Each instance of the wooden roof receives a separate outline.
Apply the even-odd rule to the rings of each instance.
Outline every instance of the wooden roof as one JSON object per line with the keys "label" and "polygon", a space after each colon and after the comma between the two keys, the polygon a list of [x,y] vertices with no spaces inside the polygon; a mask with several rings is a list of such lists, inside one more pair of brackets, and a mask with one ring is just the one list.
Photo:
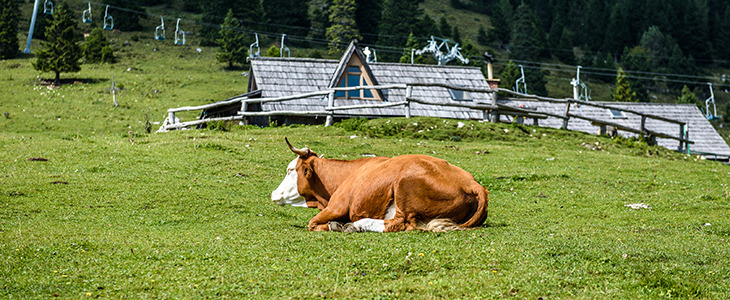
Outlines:
{"label": "wooden roof", "polygon": [[[251,68],[248,88],[260,90],[262,98],[279,97],[324,90],[337,83],[351,57],[356,54],[363,62],[373,80],[381,85],[416,83],[438,83],[478,88],[489,88],[488,84],[479,68],[463,66],[447,66],[392,63],[366,63],[356,46],[351,45],[340,61],[323,59],[258,57],[251,60]],[[696,143],[689,148],[695,152],[704,152],[718,154],[725,158],[730,157],[730,148],[695,105],[680,104],[632,103],[600,102],[599,103],[687,122],[689,131],[689,139]],[[465,108],[425,105],[411,102],[411,115],[458,119],[483,119],[482,112]],[[326,95],[284,102],[261,104],[262,111],[323,111],[327,105]],[[570,113],[636,128],[640,125],[640,116],[625,113],[626,118],[614,119],[606,109],[584,105],[571,107]],[[445,87],[413,87],[412,96],[416,98],[439,103],[455,102]],[[522,100],[500,100],[500,104],[515,106],[524,105],[537,111],[563,115],[565,111],[565,104]],[[403,107],[348,110],[346,114],[335,114],[341,117],[357,116],[378,117],[404,116]],[[647,119],[646,126],[649,130],[679,137],[679,124]],[[568,129],[597,134],[599,128],[587,121],[571,117]],[[401,89],[382,90],[382,100],[393,102],[405,101],[405,90]],[[341,106],[373,103],[373,100],[336,99],[335,106]],[[558,128],[562,127],[562,120],[550,117],[539,121],[540,126]],[[670,139],[658,138],[658,144],[669,149],[678,149],[680,142]],[[487,102],[488,94],[471,92],[472,103]],[[619,131],[623,136],[632,137],[634,133]],[[502,116],[502,121],[511,121],[510,117]]]}
{"label": "wooden roof", "polygon": [[[328,89],[335,75],[343,73],[337,71],[340,64],[334,60],[299,58],[276,58],[260,57],[251,60],[251,77],[249,88],[255,86],[262,91],[262,97],[278,97]],[[444,83],[469,87],[488,88],[487,83],[479,68],[459,66],[416,65],[395,63],[368,63],[375,80],[381,85],[413,83]],[[425,116],[461,119],[482,119],[482,113],[459,108],[427,106],[413,103],[411,107],[411,115],[416,116]],[[267,103],[262,106],[263,111],[286,110],[324,110],[328,103],[320,98],[313,98],[276,103]],[[439,87],[413,87],[412,97],[441,103],[453,101],[447,89]],[[364,109],[348,111],[348,115],[373,116],[403,116],[403,107],[390,108]],[[405,101],[405,90],[401,89],[382,90],[383,99],[393,102]],[[339,99],[334,102],[338,106],[373,103],[373,100],[343,100]],[[475,101],[487,101],[487,94],[469,93]]]}
{"label": "wooden roof", "polygon": [[[717,154],[724,158],[730,157],[730,148],[696,106],[691,104],[637,103],[615,102],[595,102],[603,105],[632,110],[643,113],[655,115],[687,123],[688,125],[689,139],[696,143],[689,146],[691,151]],[[570,113],[591,118],[614,123],[633,128],[638,128],[642,117],[629,113],[623,113],[625,118],[613,118],[607,109],[584,105],[577,106],[573,105],[570,109]],[[523,105],[529,109],[561,115],[565,113],[565,104],[523,100],[518,101],[510,100],[499,100],[500,104],[515,106]],[[672,123],[647,118],[645,127],[649,130],[674,136],[679,136],[679,125]],[[568,125],[569,130],[581,131],[597,135],[599,128],[588,121],[576,118],[571,118]],[[546,119],[539,120],[539,125],[543,127],[561,128],[563,123],[562,119],[550,117]],[[657,144],[666,148],[676,150],[679,146],[679,142],[673,139],[657,138]],[[635,137],[636,134],[619,130],[619,134],[628,137]],[[501,121],[510,121],[509,117],[501,115]],[[531,124],[529,120],[525,123]]]}

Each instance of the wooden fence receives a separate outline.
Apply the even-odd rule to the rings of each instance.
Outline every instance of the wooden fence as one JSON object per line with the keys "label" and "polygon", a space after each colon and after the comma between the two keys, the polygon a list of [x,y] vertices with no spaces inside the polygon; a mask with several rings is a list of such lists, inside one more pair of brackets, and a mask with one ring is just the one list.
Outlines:
{"label": "wooden fence", "polygon": [[[562,129],[567,129],[570,118],[586,120],[601,128],[601,132],[606,132],[606,126],[612,126],[616,129],[646,136],[653,140],[660,138],[672,139],[679,141],[679,152],[689,152],[688,144],[693,144],[688,135],[688,128],[685,122],[628,109],[568,98],[564,99],[559,99],[519,93],[503,88],[474,88],[434,83],[410,83],[404,84],[334,88],[325,90],[273,98],[249,98],[244,96],[231,98],[220,102],[205,105],[174,108],[168,110],[168,115],[158,132],[186,128],[213,121],[223,121],[242,120],[246,117],[255,116],[326,116],[325,126],[331,126],[336,112],[358,109],[373,108],[403,107],[403,116],[411,118],[410,103],[417,103],[425,105],[459,107],[482,111],[484,120],[492,122],[499,122],[501,115],[510,115],[521,121],[527,118],[533,119],[534,125],[538,125],[538,120],[550,117],[563,119]],[[363,89],[406,89],[405,101],[343,106],[335,106],[335,93],[353,91]],[[439,87],[456,90],[478,93],[484,93],[489,95],[487,103],[440,103],[417,98],[412,95],[413,87]],[[603,120],[595,119],[571,113],[570,109],[573,104],[583,105],[635,114],[641,117],[640,127],[632,127]],[[327,106],[320,111],[248,111],[248,105],[304,99],[319,96],[327,96]],[[565,104],[564,115],[531,110],[497,103],[497,92],[511,95],[511,100],[519,100],[532,99],[538,101]],[[206,119],[184,122],[180,122],[175,115],[179,112],[195,111],[230,105],[241,102],[241,109],[238,115],[232,116]],[[678,135],[676,136],[646,129],[646,119],[652,119],[678,125]]]}

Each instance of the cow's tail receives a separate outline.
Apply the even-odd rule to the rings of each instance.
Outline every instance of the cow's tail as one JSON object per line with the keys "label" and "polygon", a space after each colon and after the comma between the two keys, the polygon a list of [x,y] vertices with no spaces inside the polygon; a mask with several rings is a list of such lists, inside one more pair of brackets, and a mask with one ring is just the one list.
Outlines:
{"label": "cow's tail", "polygon": [[433,219],[426,223],[419,223],[417,227],[418,230],[433,232],[459,231],[473,229],[459,226],[459,224],[450,219],[444,218],[439,219]]}
{"label": "cow's tail", "polygon": [[477,202],[477,206],[476,210],[471,218],[466,222],[460,225],[461,227],[465,227],[467,228],[480,226],[486,221],[488,213],[488,193],[486,189],[477,183],[475,183],[473,187],[473,192],[471,193],[476,195]]}

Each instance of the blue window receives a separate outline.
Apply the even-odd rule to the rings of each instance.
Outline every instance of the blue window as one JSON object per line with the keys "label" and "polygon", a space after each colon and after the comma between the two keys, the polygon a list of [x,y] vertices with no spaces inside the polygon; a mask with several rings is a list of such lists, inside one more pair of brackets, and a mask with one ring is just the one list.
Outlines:
{"label": "blue window", "polygon": [[[338,86],[339,87],[351,87],[366,86],[368,85],[363,75],[364,75],[359,66],[348,66],[346,74],[342,78]],[[375,98],[371,90],[363,89],[364,90],[343,91],[339,91],[335,93],[335,97],[342,98],[350,98],[371,99]]]}

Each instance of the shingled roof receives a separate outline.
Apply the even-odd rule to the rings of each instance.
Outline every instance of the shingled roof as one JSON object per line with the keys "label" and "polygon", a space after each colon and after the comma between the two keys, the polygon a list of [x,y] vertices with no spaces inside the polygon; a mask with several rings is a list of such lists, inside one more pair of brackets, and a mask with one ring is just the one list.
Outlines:
{"label": "shingled roof", "polygon": [[[248,88],[261,90],[263,98],[286,96],[327,89],[342,73],[340,63],[334,60],[299,58],[281,58],[259,57],[251,60],[251,75]],[[418,65],[395,63],[372,63],[367,64],[377,82],[381,85],[416,83],[441,83],[478,88],[488,88],[488,84],[479,68],[463,66]],[[414,116],[425,116],[460,119],[482,119],[482,112],[453,107],[436,107],[412,103],[410,113]],[[264,103],[261,111],[294,110],[306,111],[323,110],[327,105],[327,101],[320,97],[311,98],[274,103]],[[412,93],[413,97],[430,101],[442,103],[453,101],[447,88],[439,87],[414,87]],[[403,116],[403,108],[372,108],[366,109],[351,110],[335,116],[345,117],[354,115],[374,117]],[[396,102],[405,101],[405,90],[401,89],[382,90],[384,101]],[[373,103],[374,100],[338,99],[335,105],[340,106]],[[487,101],[487,95],[482,93],[469,93],[474,102]]]}
{"label": "shingled roof", "polygon": [[[622,109],[626,109],[671,119],[686,123],[689,137],[694,144],[690,145],[690,150],[694,153],[709,153],[716,154],[721,159],[727,159],[730,155],[730,148],[696,106],[691,104],[643,103],[609,102],[593,102],[595,103]],[[570,113],[594,119],[614,123],[632,128],[638,128],[641,121],[641,116],[625,112],[618,118],[614,117],[608,109],[585,105],[573,105],[570,109]],[[499,103],[517,107],[521,106],[529,109],[533,109],[537,111],[563,115],[565,110],[565,104],[525,100],[499,100]],[[679,136],[680,129],[678,124],[647,118],[645,126],[648,130],[674,136]],[[594,134],[598,134],[599,127],[586,120],[571,118],[568,124],[568,129]],[[562,128],[563,119],[549,117],[538,121],[541,127]],[[673,139],[657,138],[657,144],[663,147],[674,150],[679,150],[679,142]],[[627,137],[636,137],[634,133],[619,130],[618,133]],[[502,121],[510,121],[510,117],[502,116]],[[711,158],[715,155],[706,155]]]}
{"label": "shingled roof", "polygon": [[[280,97],[325,90],[339,83],[352,56],[356,56],[363,62],[367,75],[372,77],[374,84],[384,85],[418,83],[435,83],[477,88],[490,88],[479,68],[464,66],[448,66],[366,62],[361,52],[351,44],[340,61],[324,59],[259,57],[252,58],[248,92],[260,91],[262,98]],[[730,157],[730,148],[695,105],[683,104],[596,102],[601,104],[659,116],[688,123],[689,139],[696,143],[689,147],[693,152],[717,154],[721,160]],[[483,119],[482,112],[466,108],[426,105],[410,103],[411,115],[458,119]],[[326,95],[296,100],[264,103],[258,108],[262,111],[324,111],[327,106]],[[571,107],[570,113],[634,128],[642,121],[640,116],[628,113],[616,119],[607,109],[583,105]],[[447,88],[413,86],[412,97],[438,103],[461,101],[453,99]],[[563,115],[565,111],[565,104],[525,100],[520,101],[500,99],[499,103],[517,107],[521,105],[537,111]],[[334,115],[338,117],[362,116],[367,117],[381,117],[404,116],[403,107],[350,110]],[[679,137],[679,125],[647,118],[646,128],[652,131]],[[567,129],[597,134],[599,127],[586,120],[571,118]],[[405,89],[385,89],[381,94],[382,101],[398,102],[405,101]],[[336,99],[336,106],[340,106],[375,103],[381,100]],[[540,126],[558,128],[562,126],[562,119],[549,117],[538,122]],[[657,143],[661,146],[675,150],[679,149],[679,142],[672,139],[658,138]],[[471,103],[488,103],[489,94],[471,92]],[[620,135],[630,137],[636,134],[619,130]],[[502,115],[502,121],[512,121],[511,117]]]}

